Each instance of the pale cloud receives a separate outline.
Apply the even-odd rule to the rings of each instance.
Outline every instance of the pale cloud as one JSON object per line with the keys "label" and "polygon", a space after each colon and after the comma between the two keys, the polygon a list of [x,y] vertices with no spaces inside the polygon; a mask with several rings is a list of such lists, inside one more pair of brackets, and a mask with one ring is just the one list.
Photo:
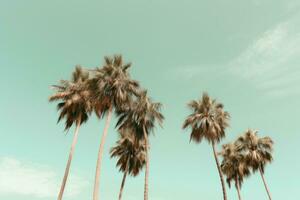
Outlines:
{"label": "pale cloud", "polygon": [[300,37],[299,20],[291,19],[291,20],[281,23],[264,33],[259,37],[243,52],[234,60],[229,64],[231,73],[238,77],[246,80],[250,82],[259,90],[263,91],[265,95],[278,96],[283,96],[292,94],[298,91],[298,86],[300,83],[300,64],[299,60],[300,50]]}
{"label": "pale cloud", "polygon": [[297,94],[300,94],[299,86],[300,82],[300,20],[299,22],[300,13],[291,18],[276,25],[268,30],[257,36],[250,45],[232,60],[220,66],[192,65],[183,66],[173,69],[175,75],[174,78],[189,79],[200,77],[203,79],[218,79],[223,76],[228,75],[234,79],[240,79],[247,82],[263,94],[272,97],[284,97]]}
{"label": "pale cloud", "polygon": [[[39,198],[47,198],[45,197],[53,198],[57,195],[59,188],[61,179],[60,178],[55,171],[46,166],[30,162],[21,161],[11,157],[2,157],[0,160],[0,195],[22,195],[31,196]],[[87,181],[77,176],[70,176],[68,183],[66,192],[65,197],[73,197],[79,194],[82,190],[88,183]]]}

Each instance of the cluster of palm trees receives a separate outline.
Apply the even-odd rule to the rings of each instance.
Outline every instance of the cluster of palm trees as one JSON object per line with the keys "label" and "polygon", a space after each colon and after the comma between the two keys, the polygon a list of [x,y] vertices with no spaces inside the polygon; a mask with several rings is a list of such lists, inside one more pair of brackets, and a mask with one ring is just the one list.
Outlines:
{"label": "cluster of palm trees", "polygon": [[[264,169],[266,164],[271,162],[272,160],[273,140],[269,137],[260,138],[257,134],[258,131],[249,129],[233,143],[226,144],[222,146],[222,152],[217,152],[216,147],[216,143],[219,143],[225,136],[225,130],[229,125],[230,114],[224,110],[223,104],[219,103],[215,99],[211,99],[207,93],[204,93],[201,99],[192,101],[187,105],[193,112],[185,119],[182,129],[191,128],[190,140],[200,143],[205,138],[212,146],[213,152],[221,182],[224,200],[227,200],[226,189],[223,176],[224,174],[227,178],[226,180],[230,188],[232,180],[234,181],[237,191],[239,200],[241,200],[240,188],[244,179],[250,175],[253,172],[259,171],[269,198],[271,200],[271,196],[264,177]],[[222,156],[223,159],[220,166],[218,155]]]}
{"label": "cluster of palm trees", "polygon": [[120,136],[120,139],[115,147],[111,149],[111,157],[118,157],[117,165],[124,174],[124,177],[121,186],[119,197],[121,199],[124,185],[127,174],[136,176],[144,166],[146,166],[145,175],[144,199],[148,200],[149,153],[149,144],[148,137],[157,123],[161,126],[164,118],[160,111],[162,104],[152,101],[148,95],[146,90],[142,89],[138,81],[131,79],[128,70],[132,64],[123,62],[122,56],[116,55],[112,57],[105,57],[104,66],[90,70],[85,70],[78,65],[73,73],[70,81],[66,80],[61,80],[59,85],[52,86],[57,92],[51,96],[48,101],[59,101],[57,107],[60,113],[58,122],[65,118],[65,129],[68,130],[74,123],[76,126],[74,136],[64,176],[58,197],[58,200],[62,199],[68,176],[70,169],[72,159],[77,141],[80,126],[87,121],[93,111],[99,119],[106,117],[105,125],[101,139],[97,160],[94,187],[93,196],[93,200],[99,200],[100,174],[104,146],[113,112],[115,113],[118,119],[116,126]]}
{"label": "cluster of palm trees", "polygon": [[[87,121],[93,111],[99,119],[106,118],[103,132],[100,143],[97,160],[93,196],[93,200],[99,200],[100,176],[103,152],[108,130],[113,113],[117,116],[117,122],[115,126],[119,134],[119,139],[114,147],[110,151],[112,157],[116,157],[118,161],[116,165],[123,174],[119,195],[119,200],[121,200],[127,174],[136,177],[145,166],[144,200],[148,200],[149,156],[149,136],[156,124],[162,126],[164,118],[161,112],[161,103],[153,102],[147,94],[147,90],[142,89],[138,81],[131,79],[128,70],[132,64],[123,62],[122,56],[116,55],[112,57],[105,57],[104,66],[93,69],[87,69],[77,66],[73,72],[71,80],[61,80],[59,85],[52,86],[57,92],[51,96],[48,101],[59,101],[57,107],[60,112],[58,122],[65,118],[65,129],[67,130],[74,124],[76,125],[74,136],[58,198],[58,200],[62,199],[67,181],[72,159],[77,141],[80,126]],[[226,181],[230,187],[232,181],[234,181],[238,194],[239,199],[241,199],[240,188],[244,179],[252,173],[259,171],[262,178],[270,200],[271,198],[264,176],[264,169],[266,164],[272,162],[272,150],[273,142],[270,137],[258,138],[257,131],[249,130],[234,142],[222,146],[222,151],[218,153],[216,146],[226,135],[225,129],[229,126],[230,115],[224,108],[223,104],[209,97],[208,93],[204,93],[201,99],[191,101],[188,105],[192,112],[185,120],[183,124],[183,129],[191,128],[190,140],[200,143],[204,139],[211,144],[221,182],[224,200],[227,200],[226,189],[223,174],[227,177]],[[222,156],[223,159],[220,165],[218,156]]]}

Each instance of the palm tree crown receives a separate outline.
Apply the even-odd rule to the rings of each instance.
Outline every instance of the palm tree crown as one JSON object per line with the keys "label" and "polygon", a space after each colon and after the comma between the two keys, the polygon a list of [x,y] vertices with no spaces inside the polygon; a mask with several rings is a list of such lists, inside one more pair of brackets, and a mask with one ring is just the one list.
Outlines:
{"label": "palm tree crown", "polygon": [[66,130],[70,128],[74,122],[82,124],[88,120],[88,116],[92,110],[92,105],[90,100],[90,96],[91,92],[89,91],[87,86],[87,82],[89,78],[89,73],[83,70],[80,66],[76,66],[76,68],[72,75],[71,81],[65,80],[61,80],[59,85],[53,85],[53,87],[58,92],[49,97],[49,102],[56,101],[60,101],[57,106],[57,107],[60,112],[59,119],[58,117],[58,122],[64,118],[66,119],[65,126]]}
{"label": "palm tree crown", "polygon": [[[235,181],[236,187],[241,187],[242,182],[245,177],[250,175],[250,171],[248,166],[246,165],[244,155],[240,154],[237,150],[236,146],[234,143],[230,143],[222,146],[222,150],[220,154],[222,155],[223,159],[221,165],[222,172],[226,175],[227,179],[226,180],[230,188],[231,184],[231,181]],[[236,185],[239,184],[238,186]]]}
{"label": "palm tree crown", "polygon": [[131,79],[128,70],[132,64],[123,62],[122,56],[118,55],[113,56],[115,57],[105,57],[105,65],[101,68],[96,68],[94,71],[94,77],[89,81],[91,90],[94,91],[94,108],[96,113],[98,117],[103,116],[108,109],[112,106],[117,110],[123,107],[128,104],[131,99],[133,94],[137,94],[139,87],[139,83],[136,81]]}
{"label": "palm tree crown", "polygon": [[143,141],[141,140],[137,140],[137,139],[134,134],[132,134],[128,129],[126,130],[122,130],[121,134],[121,138],[117,141],[117,145],[111,149],[111,157],[117,157],[118,159],[117,163],[117,167],[119,167],[120,171],[125,172],[133,176],[137,176],[145,164],[146,160],[145,155],[145,146]]}
{"label": "palm tree crown", "polygon": [[162,106],[162,104],[157,102],[152,102],[152,101],[147,95],[147,90],[141,91],[136,100],[132,102],[131,103],[130,105],[121,110],[117,113],[119,115],[119,119],[116,126],[119,127],[119,130],[130,128],[136,135],[139,139],[143,138],[144,132],[143,128],[146,132],[148,134],[152,131],[155,126],[156,121],[161,127],[164,117],[160,111]]}
{"label": "palm tree crown", "polygon": [[273,148],[273,140],[269,137],[267,137],[259,138],[257,134],[258,132],[259,131],[248,129],[243,136],[239,137],[235,143],[238,149],[241,153],[245,155],[245,157],[247,164],[251,167],[253,171],[257,171],[260,167],[263,173],[264,171],[265,165],[273,160],[272,154]]}
{"label": "palm tree crown", "polygon": [[193,113],[188,116],[184,122],[183,129],[190,127],[192,130],[191,134],[190,139],[198,143],[204,138],[209,142],[219,142],[225,135],[225,128],[228,127],[228,122],[230,117],[228,112],[223,110],[223,104],[219,103],[214,99],[210,98],[207,93],[204,93],[201,100],[193,100],[187,105],[192,109]]}

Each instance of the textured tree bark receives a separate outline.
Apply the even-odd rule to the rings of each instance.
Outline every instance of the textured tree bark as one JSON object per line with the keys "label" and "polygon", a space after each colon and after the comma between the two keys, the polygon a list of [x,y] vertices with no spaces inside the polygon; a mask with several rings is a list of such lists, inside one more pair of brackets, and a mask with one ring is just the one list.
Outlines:
{"label": "textured tree bark", "polygon": [[263,182],[269,198],[269,200],[271,200],[271,195],[266,183],[263,172],[262,171],[261,167],[259,167],[259,169]]}
{"label": "textured tree bark", "polygon": [[227,196],[226,191],[224,179],[222,174],[219,162],[215,148],[215,144],[213,141],[212,144],[214,156],[216,163],[220,178],[222,187],[223,195],[223,199],[226,200],[227,200]]}
{"label": "textured tree bark", "polygon": [[235,184],[237,191],[239,200],[242,200],[240,192],[240,187],[239,182],[237,176],[235,179]]}
{"label": "textured tree bark", "polygon": [[62,199],[64,191],[68,177],[70,169],[71,163],[75,149],[76,144],[78,139],[78,135],[81,122],[79,119],[76,124],[76,127],[72,143],[70,151],[68,160],[65,171],[63,179],[60,190],[59,194],[57,199],[60,200]]}
{"label": "textured tree bark", "polygon": [[149,152],[148,136],[146,132],[145,127],[143,127],[144,136],[145,142],[146,152],[145,150],[146,154],[146,163],[145,178],[144,193],[144,200],[148,200],[148,188],[149,172],[149,154],[148,150]]}
{"label": "textured tree bark", "polygon": [[127,175],[128,172],[126,171],[123,176],[123,179],[121,185],[119,196],[119,200],[123,199],[122,198],[122,195],[125,183],[125,182]]}
{"label": "textured tree bark", "polygon": [[97,161],[96,170],[94,186],[93,196],[93,200],[99,200],[99,192],[100,180],[101,164],[103,153],[104,146],[106,139],[110,122],[111,121],[112,113],[112,105],[109,109],[108,115],[107,116],[103,133],[101,140],[99,149],[98,153],[98,157]]}

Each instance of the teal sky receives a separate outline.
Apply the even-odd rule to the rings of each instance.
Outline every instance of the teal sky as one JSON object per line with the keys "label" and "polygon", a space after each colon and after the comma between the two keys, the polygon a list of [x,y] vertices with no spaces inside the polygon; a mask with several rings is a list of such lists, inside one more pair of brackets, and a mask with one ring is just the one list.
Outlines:
{"label": "teal sky", "polygon": [[[275,140],[274,162],[266,168],[266,177],[273,199],[299,200],[299,179],[300,161],[297,148],[299,141],[300,85],[300,4],[298,0],[187,0],[183,1],[159,0],[122,0],[89,1],[67,0],[63,1],[13,0],[1,0],[0,5],[0,60],[1,76],[0,155],[0,199],[19,200],[54,200],[63,174],[72,138],[73,128],[66,134],[63,130],[63,124],[56,124],[57,116],[56,105],[48,103],[47,98],[52,92],[49,86],[56,83],[61,79],[69,79],[76,63],[90,68],[103,64],[103,56],[118,53],[123,54],[125,60],[133,63],[131,70],[132,77],[140,81],[143,87],[147,88],[152,98],[163,103],[163,113],[166,118],[163,129],[157,128],[154,135],[150,139],[151,146],[150,159],[150,200],[194,200],[198,199],[219,200],[222,196],[220,183],[211,148],[206,142],[199,144],[189,143],[189,132],[180,130],[185,117],[190,113],[185,104],[192,99],[199,98],[204,90],[225,104],[232,117],[226,138],[220,143],[225,143],[233,140],[248,128],[258,129],[262,136],[270,136]],[[87,124],[81,128],[78,143],[71,169],[71,176],[66,189],[66,200],[91,199],[98,147],[104,124],[92,116]],[[108,140],[105,147],[104,163],[102,173],[101,197],[106,200],[116,199],[122,176],[115,167],[116,160],[110,160],[108,152],[115,143],[117,136],[114,126],[115,118],[109,130]],[[268,199],[259,176],[255,174],[245,181],[242,190],[243,199]],[[143,172],[138,178],[128,178],[124,193],[124,200],[141,200],[143,193]],[[230,199],[237,199],[236,190],[228,190]]]}

